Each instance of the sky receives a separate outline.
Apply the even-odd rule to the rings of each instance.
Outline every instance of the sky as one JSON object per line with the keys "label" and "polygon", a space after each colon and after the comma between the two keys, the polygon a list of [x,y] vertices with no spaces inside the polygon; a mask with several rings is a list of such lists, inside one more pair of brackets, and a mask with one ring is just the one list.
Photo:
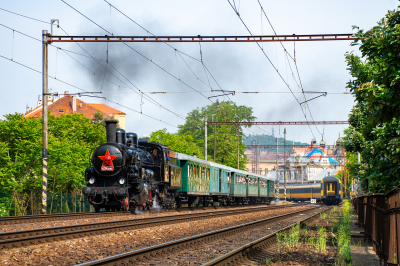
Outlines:
{"label": "sky", "polygon": [[[291,121],[346,121],[354,102],[353,96],[346,93],[346,84],[351,78],[346,69],[345,52],[359,53],[357,46],[350,46],[351,41],[325,41],[321,42],[289,42],[275,43],[260,43],[261,49],[253,43],[108,43],[64,43],[54,43],[49,48],[49,77],[49,88],[51,93],[78,93],[83,91],[100,92],[106,98],[80,97],[86,103],[104,103],[126,113],[126,132],[135,132],[140,136],[165,128],[171,132],[177,132],[177,126],[184,123],[186,114],[196,108],[203,107],[217,100],[222,101],[232,100],[237,104],[252,107],[258,122]],[[67,36],[92,35],[102,36],[111,33],[117,36],[177,36],[249,36],[248,31],[242,23],[240,17],[253,35],[273,35],[273,30],[261,10],[258,0],[235,0],[240,19],[227,1],[203,0],[173,0],[123,1],[109,0],[123,15],[103,0],[93,1],[66,0],[62,1],[5,1],[0,1],[0,8],[49,23],[51,19],[58,19],[62,29],[53,26],[53,35]],[[50,25],[0,10],[0,87],[2,98],[0,109],[1,116],[11,113],[25,113],[27,106],[35,108],[42,91],[42,75],[32,70],[42,71],[42,47],[41,42],[20,34],[18,31],[40,40],[42,36],[42,30],[51,30]],[[390,10],[395,10],[400,3],[396,0],[359,0],[345,1],[289,0],[283,1],[259,0],[277,35],[326,34],[354,33],[353,24],[365,30],[373,27]],[[347,126],[343,125],[318,126],[286,126],[287,139],[309,143],[314,136],[319,142],[324,134],[326,144],[333,144]],[[306,119],[299,104],[304,101],[295,65],[285,54],[284,48],[291,57],[295,57],[300,78],[304,91],[328,92],[327,96],[309,101]],[[244,130],[244,134],[266,134],[272,132],[272,126],[253,127]],[[207,98],[223,93],[210,91],[217,90],[236,91],[235,95]],[[274,126],[275,136],[283,136],[283,126]],[[304,94],[309,100],[320,94]],[[240,92],[263,92],[253,95]],[[149,92],[168,92],[164,94],[153,94]]]}

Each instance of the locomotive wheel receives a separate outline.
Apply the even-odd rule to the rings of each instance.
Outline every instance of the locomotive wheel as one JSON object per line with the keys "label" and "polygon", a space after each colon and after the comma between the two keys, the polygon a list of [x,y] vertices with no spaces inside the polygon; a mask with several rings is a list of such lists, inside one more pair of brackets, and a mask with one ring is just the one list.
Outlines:
{"label": "locomotive wheel", "polygon": [[94,208],[95,212],[99,212],[100,210],[100,206],[99,205],[95,205]]}
{"label": "locomotive wheel", "polygon": [[177,203],[177,207],[179,210],[182,206],[182,202],[178,201]]}

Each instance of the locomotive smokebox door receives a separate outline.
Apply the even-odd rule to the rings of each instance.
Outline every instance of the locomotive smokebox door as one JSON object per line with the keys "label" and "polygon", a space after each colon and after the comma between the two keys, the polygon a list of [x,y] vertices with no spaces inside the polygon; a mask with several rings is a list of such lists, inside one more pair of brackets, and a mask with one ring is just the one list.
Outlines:
{"label": "locomotive smokebox door", "polygon": [[116,145],[110,144],[105,144],[98,147],[95,151],[92,158],[92,162],[95,170],[98,174],[105,176],[113,176],[121,172],[123,164],[123,155],[120,149]]}

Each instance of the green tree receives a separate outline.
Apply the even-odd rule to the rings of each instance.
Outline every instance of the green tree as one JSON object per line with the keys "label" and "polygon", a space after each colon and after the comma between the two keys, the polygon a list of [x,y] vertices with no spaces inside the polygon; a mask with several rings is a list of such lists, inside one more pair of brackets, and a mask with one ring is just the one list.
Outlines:
{"label": "green tree", "polygon": [[374,27],[368,31],[360,30],[355,35],[358,39],[351,45],[358,45],[363,57],[350,53],[345,54],[348,69],[354,80],[347,82],[347,86],[356,98],[357,102],[349,116],[350,127],[345,131],[344,146],[351,156],[355,156],[360,151],[362,160],[360,165],[354,162],[350,164],[352,175],[360,178],[364,191],[377,192],[386,192],[400,184],[399,174],[400,154],[400,59],[400,11],[389,11],[387,15]]}
{"label": "green tree", "polygon": [[[1,191],[13,194],[15,192],[17,203],[17,211],[20,215],[26,212],[31,191],[37,196],[41,194],[42,178],[42,119],[25,118],[20,114],[10,114],[5,116],[6,120],[0,121],[0,181]],[[100,144],[105,142],[105,128],[99,124],[93,124],[81,114],[63,115],[59,117],[49,116],[48,155],[48,191],[56,192],[75,193],[84,185],[84,170],[89,164],[91,150]]]}
{"label": "green tree", "polygon": [[168,133],[166,129],[162,129],[164,130],[159,130],[151,133],[150,137],[150,141],[154,141],[162,144],[177,152],[182,153],[189,155],[196,153],[199,158],[204,158],[204,152],[196,145],[192,136],[188,134]]}
{"label": "green tree", "polygon": [[[195,109],[188,114],[186,118],[185,124],[180,126],[178,134],[183,135],[189,134],[189,135],[193,136],[194,141],[200,150],[204,151],[205,143],[204,144],[205,128],[204,120],[206,116],[208,121],[229,122],[235,122],[239,120],[243,122],[251,122],[255,120],[255,118],[252,114],[253,112],[251,107],[242,106],[238,106],[234,103],[229,101],[219,103],[219,107],[218,109],[216,103],[200,108]],[[239,131],[239,168],[244,170],[248,159],[244,152],[246,145],[242,142],[245,138],[243,131],[244,127],[248,127],[250,126],[226,125],[216,125],[216,162],[232,167],[237,168],[238,133]],[[207,136],[208,147],[207,151],[208,155],[208,160],[212,161],[214,152],[214,126],[207,126]]]}

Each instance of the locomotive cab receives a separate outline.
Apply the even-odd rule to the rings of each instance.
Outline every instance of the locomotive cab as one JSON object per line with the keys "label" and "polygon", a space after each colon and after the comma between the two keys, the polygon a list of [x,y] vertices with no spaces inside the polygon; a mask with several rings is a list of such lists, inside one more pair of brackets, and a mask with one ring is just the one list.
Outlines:
{"label": "locomotive cab", "polygon": [[341,180],[334,176],[325,176],[321,181],[321,201],[322,201],[329,205],[334,205],[338,204],[342,201],[341,184]]}

